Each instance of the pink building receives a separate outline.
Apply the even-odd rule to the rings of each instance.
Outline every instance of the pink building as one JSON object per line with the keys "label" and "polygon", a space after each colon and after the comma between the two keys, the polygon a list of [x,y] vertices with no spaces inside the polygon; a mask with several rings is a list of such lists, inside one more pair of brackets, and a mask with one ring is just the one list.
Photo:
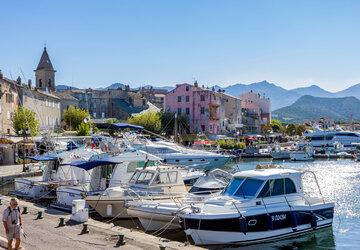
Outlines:
{"label": "pink building", "polygon": [[216,96],[216,92],[211,90],[198,87],[197,81],[194,85],[186,84],[178,84],[175,89],[167,93],[165,100],[165,111],[175,112],[179,115],[186,116],[189,118],[189,132],[192,133],[202,132],[210,134],[221,134],[220,113],[220,98]]}

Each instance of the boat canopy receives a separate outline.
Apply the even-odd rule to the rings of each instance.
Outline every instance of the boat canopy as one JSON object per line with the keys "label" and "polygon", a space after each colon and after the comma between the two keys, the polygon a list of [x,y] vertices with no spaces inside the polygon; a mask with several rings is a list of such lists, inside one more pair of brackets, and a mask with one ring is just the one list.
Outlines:
{"label": "boat canopy", "polygon": [[84,169],[85,170],[90,170],[96,167],[104,165],[109,165],[114,164],[114,162],[99,160],[95,160],[91,161],[78,161],[67,164],[65,165],[69,165]]}
{"label": "boat canopy", "polygon": [[100,129],[106,129],[121,130],[129,128],[132,129],[138,129],[143,130],[144,128],[144,127],[131,124],[125,123],[103,123],[95,125]]}
{"label": "boat canopy", "polygon": [[40,156],[30,156],[22,157],[22,159],[28,159],[36,161],[52,161],[61,159],[61,158],[55,155],[44,155]]}

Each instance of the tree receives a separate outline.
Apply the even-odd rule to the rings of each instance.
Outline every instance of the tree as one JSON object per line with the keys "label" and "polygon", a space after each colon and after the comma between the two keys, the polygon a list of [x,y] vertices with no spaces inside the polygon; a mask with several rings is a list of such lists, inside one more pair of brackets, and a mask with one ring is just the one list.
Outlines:
{"label": "tree", "polygon": [[273,131],[275,132],[279,132],[281,130],[282,124],[279,120],[272,119],[270,124],[272,128]]}
{"label": "tree", "polygon": [[301,136],[306,129],[306,126],[301,124],[296,126],[296,131],[297,135]]}
{"label": "tree", "polygon": [[263,129],[263,133],[266,134],[267,134],[271,133],[272,129],[272,128],[271,124],[268,124],[264,125]]}
{"label": "tree", "polygon": [[161,129],[161,121],[160,112],[148,112],[146,113],[142,113],[129,118],[127,122],[131,124],[142,126],[144,127],[144,129],[155,133],[159,133]]}
{"label": "tree", "polygon": [[90,124],[83,121],[77,128],[77,131],[76,135],[79,136],[89,136],[90,134]]}
{"label": "tree", "polygon": [[36,136],[39,132],[39,121],[35,112],[34,111],[21,106],[18,106],[14,113],[14,114],[11,118],[12,126],[18,136],[22,136],[25,137],[30,135],[32,136]]}
{"label": "tree", "polygon": [[289,124],[288,125],[286,129],[286,133],[290,136],[294,136],[296,133],[296,128],[295,124],[291,124],[293,123]]}
{"label": "tree", "polygon": [[[167,111],[165,112],[160,112],[161,122],[161,131],[164,132],[169,135],[170,134],[174,134],[175,120],[175,113]],[[179,131],[180,133],[183,129],[186,133],[190,131],[187,131],[189,126],[189,120],[188,116],[180,116],[182,115],[178,116],[178,123]]]}
{"label": "tree", "polygon": [[89,112],[79,108],[73,108],[75,107],[71,106],[66,110],[64,110],[63,119],[65,123],[70,129],[70,130],[77,129],[82,122],[83,122],[85,118],[89,117]]}

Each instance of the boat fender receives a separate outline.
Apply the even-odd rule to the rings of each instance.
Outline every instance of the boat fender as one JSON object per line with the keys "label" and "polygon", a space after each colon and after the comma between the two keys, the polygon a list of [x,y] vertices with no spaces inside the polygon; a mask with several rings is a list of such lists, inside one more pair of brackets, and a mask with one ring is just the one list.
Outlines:
{"label": "boat fender", "polygon": [[310,222],[312,228],[315,229],[316,229],[317,225],[317,218],[315,214],[313,213],[311,213]]}
{"label": "boat fender", "polygon": [[111,216],[112,214],[112,206],[113,205],[109,204],[108,203],[106,212],[107,216]]}
{"label": "boat fender", "polygon": [[246,236],[246,234],[248,231],[248,229],[246,219],[246,218],[242,216],[240,217],[239,218],[239,222],[240,232],[244,233]]}
{"label": "boat fender", "polygon": [[298,226],[296,215],[295,213],[291,213],[290,216],[290,220],[292,229],[295,231],[297,230],[297,226]]}
{"label": "boat fender", "polygon": [[267,213],[266,218],[267,230],[272,230],[274,229],[273,224],[272,216],[268,214]]}

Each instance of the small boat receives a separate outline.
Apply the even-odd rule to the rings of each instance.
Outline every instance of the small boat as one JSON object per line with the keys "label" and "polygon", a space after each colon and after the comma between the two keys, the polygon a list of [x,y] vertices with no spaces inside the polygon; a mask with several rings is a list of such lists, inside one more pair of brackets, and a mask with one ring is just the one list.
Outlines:
{"label": "small boat", "polygon": [[127,185],[120,185],[108,188],[103,192],[86,196],[86,202],[104,218],[127,218],[131,217],[127,213],[125,205],[127,201],[140,199],[159,200],[165,200],[170,199],[173,197],[179,197],[184,196],[187,192],[181,173],[181,167],[168,165],[159,165],[155,166],[151,166],[144,169],[137,169],[129,181]]}
{"label": "small boat", "polygon": [[294,161],[304,161],[313,160],[314,152],[314,150],[312,146],[304,146],[304,147],[302,151],[298,151],[292,152],[290,154],[290,159]]}
{"label": "small boat", "polygon": [[271,148],[270,154],[274,160],[290,159],[290,156],[291,152],[289,151],[281,150],[281,147],[279,145],[275,145],[275,146]]}
{"label": "small boat", "polygon": [[160,200],[156,201],[148,200],[143,200],[129,201],[127,204],[127,214],[132,217],[137,217],[146,231],[180,229],[181,227],[178,221],[177,214],[186,208],[191,206],[192,203],[201,201],[211,196],[215,196],[225,188],[232,178],[231,174],[220,169],[214,169],[198,179],[194,184],[187,195],[185,197],[175,198],[168,200]]}
{"label": "small boat", "polygon": [[180,223],[186,234],[192,238],[196,245],[234,244],[247,245],[273,241],[297,236],[320,229],[332,226],[334,211],[334,203],[325,201],[322,197],[311,197],[304,193],[302,183],[303,172],[289,169],[256,169],[235,174],[231,182],[219,196],[195,204],[179,213]]}

